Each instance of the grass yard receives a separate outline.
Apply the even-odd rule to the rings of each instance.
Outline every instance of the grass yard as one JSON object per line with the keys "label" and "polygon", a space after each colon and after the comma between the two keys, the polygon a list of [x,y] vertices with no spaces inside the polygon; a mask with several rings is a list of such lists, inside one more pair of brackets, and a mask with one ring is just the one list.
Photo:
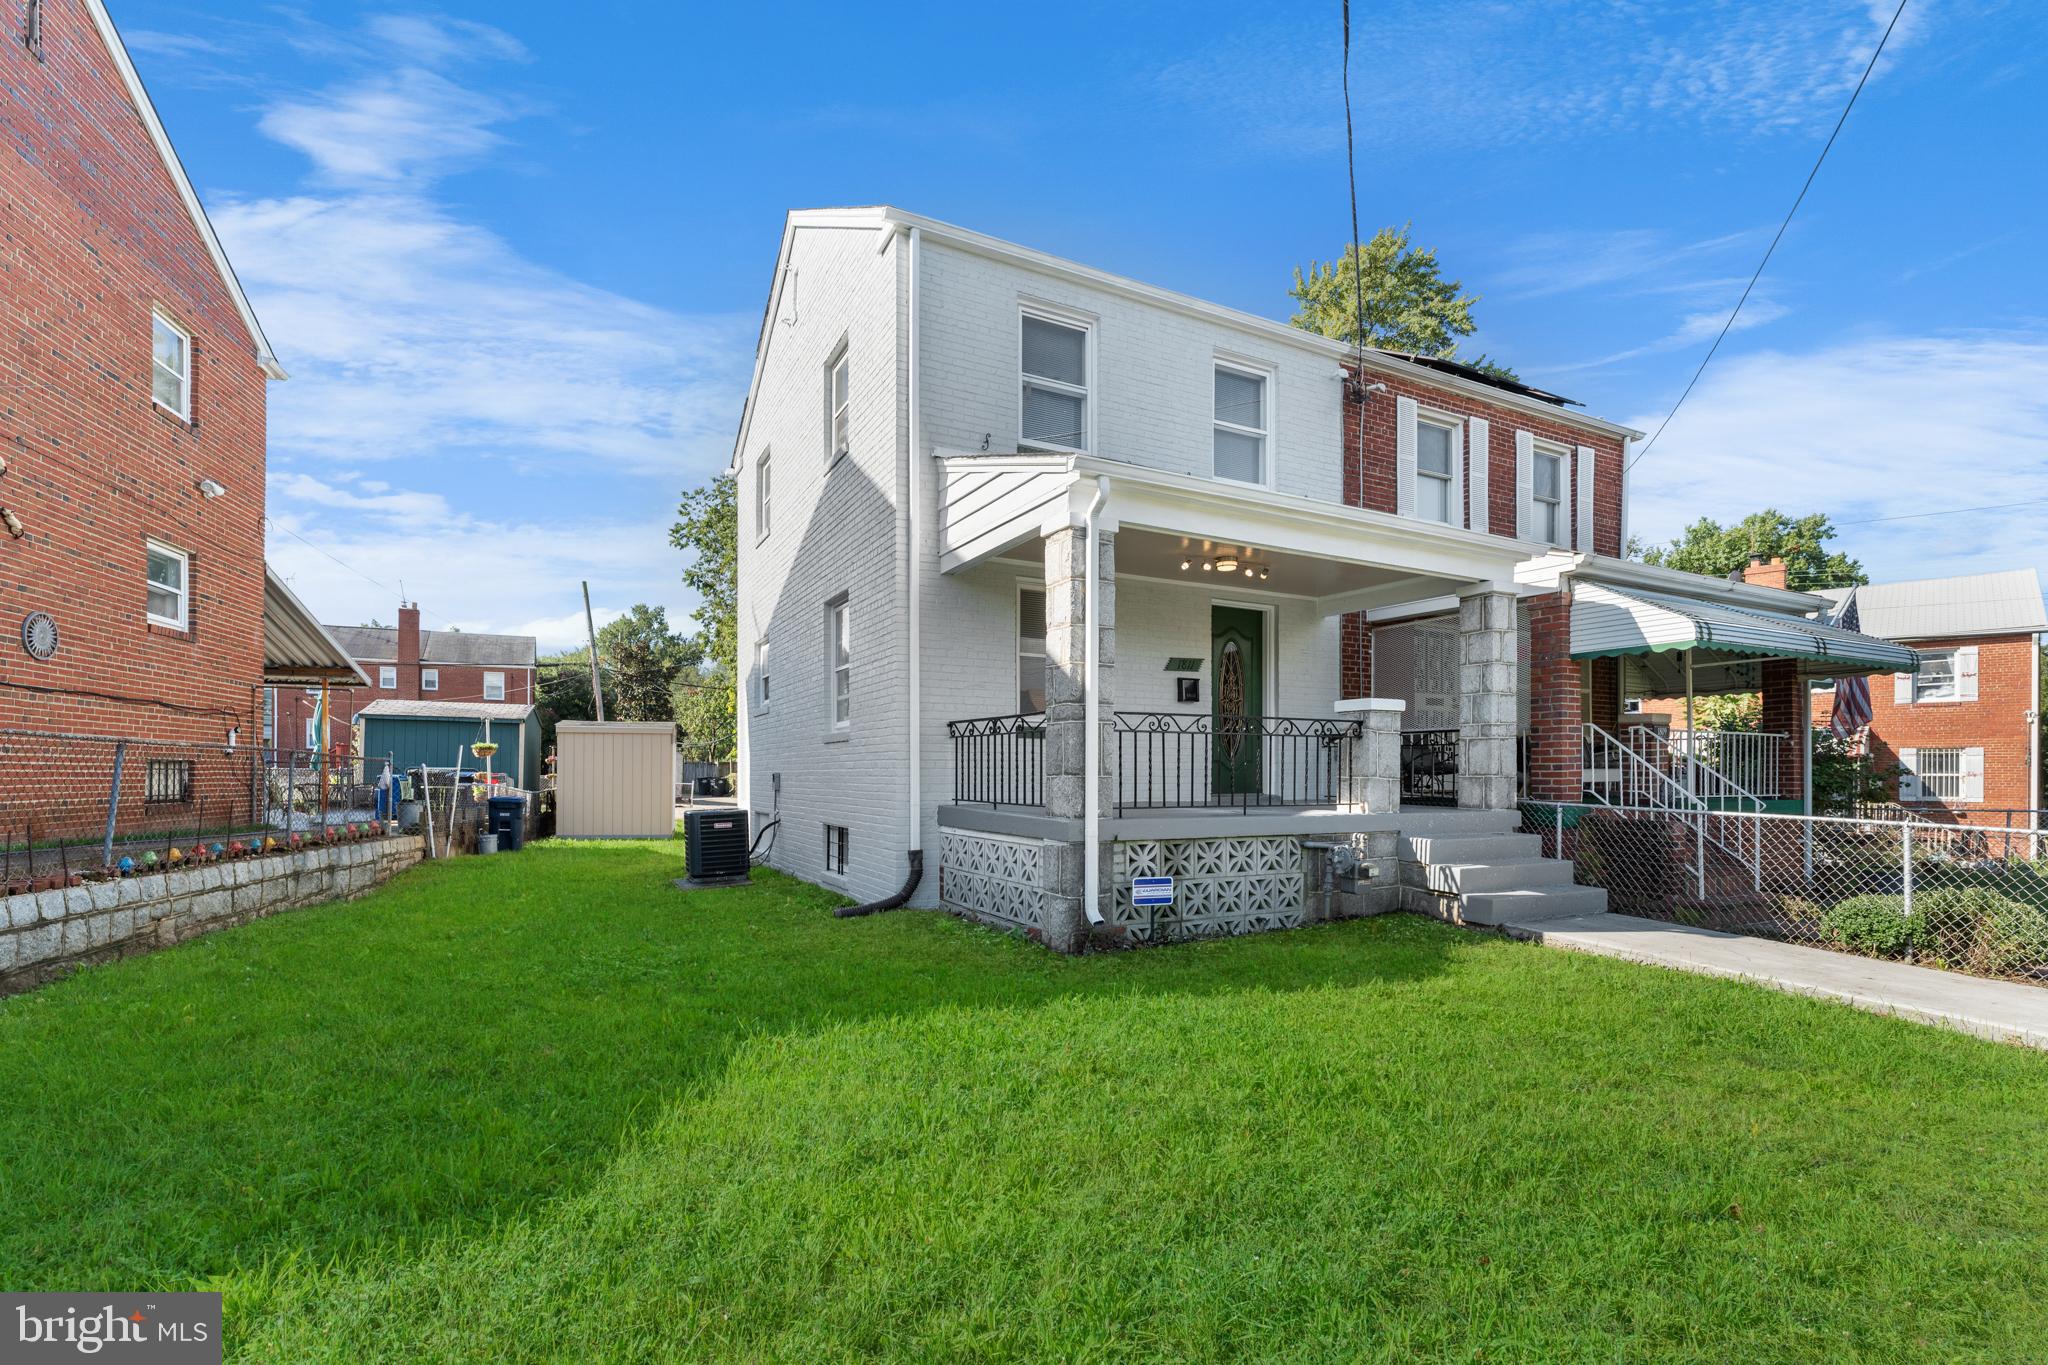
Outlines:
{"label": "grass yard", "polygon": [[1756,989],[1551,951],[1400,916],[1253,939],[1072,960],[929,913],[834,921],[829,894],[768,873],[748,889],[679,894],[680,845],[539,845],[519,855],[427,865],[359,904],[294,913],[102,968],[0,1006],[0,1284],[16,1289],[223,1288],[231,1356],[251,1360],[1057,1359],[2041,1359],[2048,1336],[2048,1057]]}

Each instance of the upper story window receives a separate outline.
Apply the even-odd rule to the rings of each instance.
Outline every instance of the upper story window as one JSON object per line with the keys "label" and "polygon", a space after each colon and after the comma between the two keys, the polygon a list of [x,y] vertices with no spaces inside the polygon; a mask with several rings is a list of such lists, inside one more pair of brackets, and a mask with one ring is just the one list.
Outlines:
{"label": "upper story window", "polygon": [[1452,426],[1425,419],[1416,424],[1416,507],[1419,518],[1447,523],[1457,520],[1454,494],[1456,431]]}
{"label": "upper story window", "polygon": [[146,615],[148,622],[180,630],[186,629],[189,621],[189,557],[184,551],[150,540],[146,545]]}
{"label": "upper story window", "polygon": [[757,540],[768,538],[771,530],[771,493],[772,467],[771,452],[764,450],[757,462],[755,480],[755,528]]}
{"label": "upper story window", "polygon": [[393,665],[380,665],[378,672],[378,685],[380,690],[395,690],[397,686],[397,668]]}
{"label": "upper story window", "polygon": [[439,685],[438,668],[423,668],[421,672],[421,691],[438,691]]}
{"label": "upper story window", "polygon": [[1089,327],[1027,311],[1021,320],[1021,405],[1020,444],[1026,447],[1086,452],[1089,445]]}
{"label": "upper story window", "polygon": [[758,641],[755,647],[756,698],[758,708],[766,710],[771,701],[770,646],[768,640]]}
{"label": "upper story window", "polygon": [[1566,456],[1561,452],[1537,448],[1533,453],[1531,494],[1534,538],[1552,545],[1566,545],[1569,540],[1569,521],[1566,506]]}
{"label": "upper story window", "polygon": [[847,453],[850,448],[850,361],[846,345],[842,345],[827,366],[827,395],[829,462]]}
{"label": "upper story window", "polygon": [[152,395],[154,403],[184,420],[190,420],[190,336],[159,312],[153,312],[152,361]]}
{"label": "upper story window", "polygon": [[834,730],[846,730],[850,724],[850,604],[842,598],[828,608],[828,655],[830,711],[831,725]]}
{"label": "upper story window", "polygon": [[24,44],[29,53],[40,63],[44,58],[42,0],[27,0],[23,38]]}
{"label": "upper story window", "polygon": [[1213,472],[1218,478],[1263,485],[1269,481],[1267,452],[1269,419],[1266,375],[1219,363],[1214,373],[1214,437]]}
{"label": "upper story window", "polygon": [[502,671],[486,671],[483,675],[483,698],[487,701],[504,701],[506,693],[506,674]]}
{"label": "upper story window", "polygon": [[1047,705],[1046,591],[1041,588],[1025,586],[1018,590],[1018,638],[1017,643],[1019,712],[1027,714],[1044,712]]}
{"label": "upper story window", "polygon": [[[1952,650],[1921,652],[1919,669],[1914,676],[1912,701],[1919,702],[1958,700],[1961,696],[1957,652]],[[1937,752],[1933,750],[1922,750],[1923,754]]]}

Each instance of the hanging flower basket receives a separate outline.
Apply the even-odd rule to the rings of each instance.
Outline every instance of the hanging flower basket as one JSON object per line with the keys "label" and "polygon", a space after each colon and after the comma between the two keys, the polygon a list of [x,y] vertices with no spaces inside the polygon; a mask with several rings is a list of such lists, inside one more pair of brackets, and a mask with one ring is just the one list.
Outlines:
{"label": "hanging flower basket", "polygon": [[477,742],[471,746],[473,755],[480,759],[486,759],[496,754],[500,746],[494,742]]}

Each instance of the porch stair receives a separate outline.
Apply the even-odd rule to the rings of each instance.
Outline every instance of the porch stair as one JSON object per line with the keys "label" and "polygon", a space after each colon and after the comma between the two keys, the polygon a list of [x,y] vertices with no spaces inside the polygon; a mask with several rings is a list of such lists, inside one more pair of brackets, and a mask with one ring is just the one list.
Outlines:
{"label": "porch stair", "polygon": [[1607,909],[1607,893],[1603,888],[1575,885],[1571,862],[1541,856],[1542,840],[1538,835],[1519,832],[1519,812],[1442,811],[1405,819],[1400,839],[1401,879],[1407,908],[1458,923],[1485,925],[1555,919],[1602,912]]}

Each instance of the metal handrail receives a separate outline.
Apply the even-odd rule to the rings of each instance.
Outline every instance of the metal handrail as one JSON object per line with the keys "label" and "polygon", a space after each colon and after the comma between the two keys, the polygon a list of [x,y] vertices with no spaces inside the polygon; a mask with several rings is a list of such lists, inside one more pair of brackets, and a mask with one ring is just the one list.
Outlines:
{"label": "metal handrail", "polygon": [[1363,734],[1362,720],[1324,717],[1214,716],[1208,713],[1118,711],[1113,718],[1117,752],[1117,809],[1255,808],[1328,804],[1338,801],[1351,772],[1352,741]]}
{"label": "metal handrail", "polygon": [[946,725],[954,766],[954,801],[963,804],[1038,806],[1044,804],[1043,756],[1047,720],[1043,711],[951,721]]}

